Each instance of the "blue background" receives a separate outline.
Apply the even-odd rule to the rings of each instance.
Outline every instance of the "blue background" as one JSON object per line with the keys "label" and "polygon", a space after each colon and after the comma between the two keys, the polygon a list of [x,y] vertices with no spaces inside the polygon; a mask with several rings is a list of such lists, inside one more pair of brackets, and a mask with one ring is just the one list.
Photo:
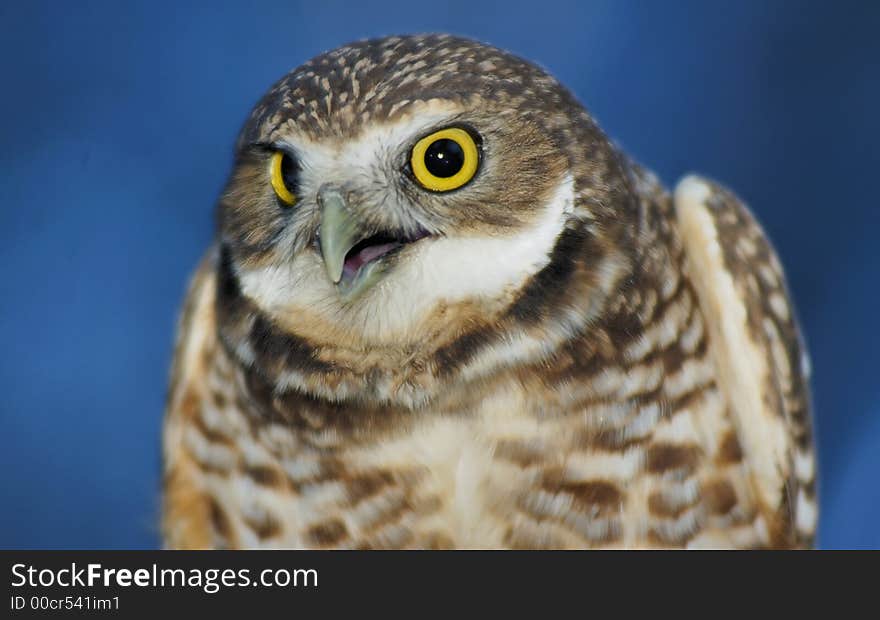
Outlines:
{"label": "blue background", "polygon": [[811,350],[821,467],[822,547],[880,547],[880,342],[875,322],[880,294],[878,175],[880,171],[880,2],[553,2],[492,4],[411,0],[397,3],[254,2],[183,7],[180,3],[3,3],[0,9],[0,342],[4,348],[0,361],[0,547],[123,548],[156,546],[160,462],[159,433],[174,324],[187,276],[211,238],[213,206],[230,166],[233,140],[250,107],[276,78],[317,53],[357,38],[404,32],[445,31],[469,35],[509,49],[550,69],[580,97],[610,135],[670,184],[692,169],[722,180],[746,199],[766,226],[785,263]]}

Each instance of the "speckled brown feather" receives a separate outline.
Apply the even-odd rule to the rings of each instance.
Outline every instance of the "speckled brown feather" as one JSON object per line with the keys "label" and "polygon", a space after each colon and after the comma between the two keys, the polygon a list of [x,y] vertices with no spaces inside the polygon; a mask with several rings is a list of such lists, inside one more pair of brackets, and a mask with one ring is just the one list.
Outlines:
{"label": "speckled brown feather", "polygon": [[[319,57],[282,79],[259,104],[239,139],[240,163],[221,204],[221,232],[188,293],[174,369],[165,430],[165,540],[168,547],[429,548],[744,547],[808,546],[815,526],[814,489],[808,394],[797,331],[777,260],[757,225],[734,197],[711,183],[697,201],[674,201],[652,176],[618,153],[570,94],[540,70],[494,48],[445,35],[366,41]],[[493,168],[485,172],[486,194],[462,194],[476,206],[474,228],[500,235],[532,225],[531,204],[544,202],[565,174],[573,180],[574,203],[543,268],[492,299],[469,299],[437,304],[420,324],[419,339],[376,345],[306,309],[292,316],[263,306],[244,291],[244,275],[284,260],[291,250],[278,242],[295,222],[272,211],[260,165],[254,166],[249,145],[285,139],[289,132],[341,143],[356,139],[364,127],[418,114],[420,100],[455,100],[463,117],[485,124],[506,115],[536,136],[532,146],[550,162],[546,173],[515,183],[493,185]],[[743,312],[741,334],[766,363],[766,373],[750,373],[729,361],[729,338],[738,324],[722,321],[715,281],[727,278]],[[760,411],[750,411],[737,397],[736,382],[751,380]],[[501,127],[489,153],[503,165],[513,162]],[[771,451],[755,440],[755,422],[777,434]],[[703,253],[703,234],[718,240],[718,262]],[[459,214],[445,216],[449,230],[462,231],[468,221]],[[493,204],[508,204],[513,219],[493,217]],[[315,225],[302,215],[303,236]],[[436,201],[432,210],[456,209]],[[704,223],[695,229],[687,213]]]}
{"label": "speckled brown feather", "polygon": [[[762,363],[750,364],[746,371],[760,396],[760,403],[737,415],[741,435],[751,435],[755,414],[768,433],[775,429],[778,445],[773,451],[774,442],[764,437],[745,439],[745,448],[752,461],[757,495],[769,525],[775,546],[810,546],[816,525],[815,467],[810,415],[809,364],[787,290],[781,264],[760,227],[746,208],[731,192],[713,182],[691,177],[681,183],[677,191],[679,221],[686,237],[691,234],[692,262],[706,261],[706,254],[717,248],[708,262],[715,263],[714,291],[703,285],[701,301],[716,322],[715,339],[724,340],[726,330],[732,333],[740,343],[758,352]],[[732,385],[742,385],[742,377],[732,377],[728,368],[729,401],[740,400]],[[728,283],[739,304],[729,302],[722,290]],[[773,470],[770,476],[756,474],[763,469]],[[733,350],[727,349],[727,356],[732,357]],[[726,320],[728,327],[717,324]]]}

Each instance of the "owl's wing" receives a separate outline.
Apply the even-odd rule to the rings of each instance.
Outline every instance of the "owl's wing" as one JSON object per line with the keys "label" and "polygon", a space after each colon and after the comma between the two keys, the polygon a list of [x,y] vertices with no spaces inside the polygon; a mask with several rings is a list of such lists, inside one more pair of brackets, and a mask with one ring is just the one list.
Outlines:
{"label": "owl's wing", "polygon": [[179,321],[166,408],[163,435],[164,484],[162,529],[165,546],[173,548],[207,548],[213,545],[210,523],[212,507],[199,487],[196,463],[184,447],[183,437],[188,426],[198,414],[202,402],[207,396],[207,365],[217,345],[214,303],[216,284],[216,250],[211,249],[204,257],[192,278]]}
{"label": "owl's wing", "polygon": [[677,220],[693,282],[708,326],[712,349],[750,473],[752,489],[768,525],[771,544],[779,546],[810,546],[816,529],[815,466],[812,438],[809,385],[809,362],[800,335],[779,260],[759,224],[738,197],[712,181],[690,175],[678,183],[674,197]]}

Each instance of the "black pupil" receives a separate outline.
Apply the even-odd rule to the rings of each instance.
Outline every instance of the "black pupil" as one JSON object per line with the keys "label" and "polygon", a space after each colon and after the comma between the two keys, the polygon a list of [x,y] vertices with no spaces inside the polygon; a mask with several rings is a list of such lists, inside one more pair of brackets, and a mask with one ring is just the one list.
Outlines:
{"label": "black pupil", "polygon": [[281,171],[282,179],[287,190],[292,194],[296,195],[298,187],[298,182],[299,166],[296,160],[287,154],[282,154]]}
{"label": "black pupil", "polygon": [[463,166],[465,155],[461,146],[453,140],[449,139],[439,139],[432,143],[427,149],[424,156],[426,169],[433,175],[437,177],[444,178],[452,177],[460,171]]}

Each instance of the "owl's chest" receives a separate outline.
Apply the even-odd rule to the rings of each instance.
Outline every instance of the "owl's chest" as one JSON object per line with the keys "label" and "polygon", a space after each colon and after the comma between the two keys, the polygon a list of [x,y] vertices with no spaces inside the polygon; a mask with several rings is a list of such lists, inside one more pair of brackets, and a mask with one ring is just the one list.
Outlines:
{"label": "owl's chest", "polygon": [[[202,483],[223,528],[215,533],[219,546],[354,548],[446,547],[465,548],[540,547],[569,548],[684,544],[705,529],[706,536],[727,535],[729,522],[750,518],[750,494],[737,462],[719,473],[716,442],[731,433],[721,393],[710,382],[680,410],[670,414],[668,398],[603,399],[586,406],[580,402],[565,410],[541,407],[548,397],[509,383],[481,396],[470,409],[425,411],[399,429],[348,439],[332,427],[302,433],[278,423],[255,428],[237,419],[235,410],[207,412],[202,428],[225,424],[234,438],[223,467],[204,468]],[[753,536],[754,526],[747,524],[743,536]],[[704,493],[706,485],[714,489],[712,497]],[[724,515],[710,514],[721,506]]]}
{"label": "owl's chest", "polygon": [[542,402],[512,383],[482,396],[478,405],[469,411],[427,411],[422,420],[403,433],[343,451],[342,462],[336,518],[344,524],[354,546],[391,547],[509,548],[514,547],[579,548],[623,543],[629,489],[636,489],[644,470],[644,451],[640,448],[607,446],[596,450],[594,443],[605,423],[600,416],[587,421],[582,410],[549,411],[535,404]]}
{"label": "owl's chest", "polygon": [[[511,546],[511,526],[525,514],[548,475],[564,466],[567,422],[542,420],[513,389],[485,399],[477,409],[465,412],[440,411],[426,416],[405,433],[345,452],[345,461],[354,472],[381,477],[384,482],[363,497],[356,491],[352,494],[357,500],[347,514],[369,546],[404,543],[420,547],[492,548]],[[361,485],[356,481],[353,486],[357,490]]]}
{"label": "owl's chest", "polygon": [[[217,460],[224,449],[225,461],[202,469],[203,485],[222,517],[223,531],[216,532],[220,546],[315,547],[424,547],[489,548],[522,545],[583,546],[582,534],[561,532],[552,540],[517,540],[531,537],[530,527],[560,511],[557,496],[583,425],[580,416],[541,416],[520,388],[506,386],[483,396],[475,408],[468,411],[425,411],[402,432],[381,433],[366,440],[345,442],[331,429],[305,438],[278,424],[249,429],[233,410],[203,411],[201,430],[223,426],[236,440],[222,450],[200,438],[193,443],[205,458]],[[623,492],[605,481],[576,488],[586,502],[571,509],[583,515],[581,526],[598,541],[614,536],[615,530],[603,516],[619,509]],[[629,459],[604,457],[590,462],[580,458],[580,466],[605,468],[619,478],[628,476]],[[544,538],[554,528],[539,527]],[[194,427],[189,434],[192,440],[200,434]]]}

